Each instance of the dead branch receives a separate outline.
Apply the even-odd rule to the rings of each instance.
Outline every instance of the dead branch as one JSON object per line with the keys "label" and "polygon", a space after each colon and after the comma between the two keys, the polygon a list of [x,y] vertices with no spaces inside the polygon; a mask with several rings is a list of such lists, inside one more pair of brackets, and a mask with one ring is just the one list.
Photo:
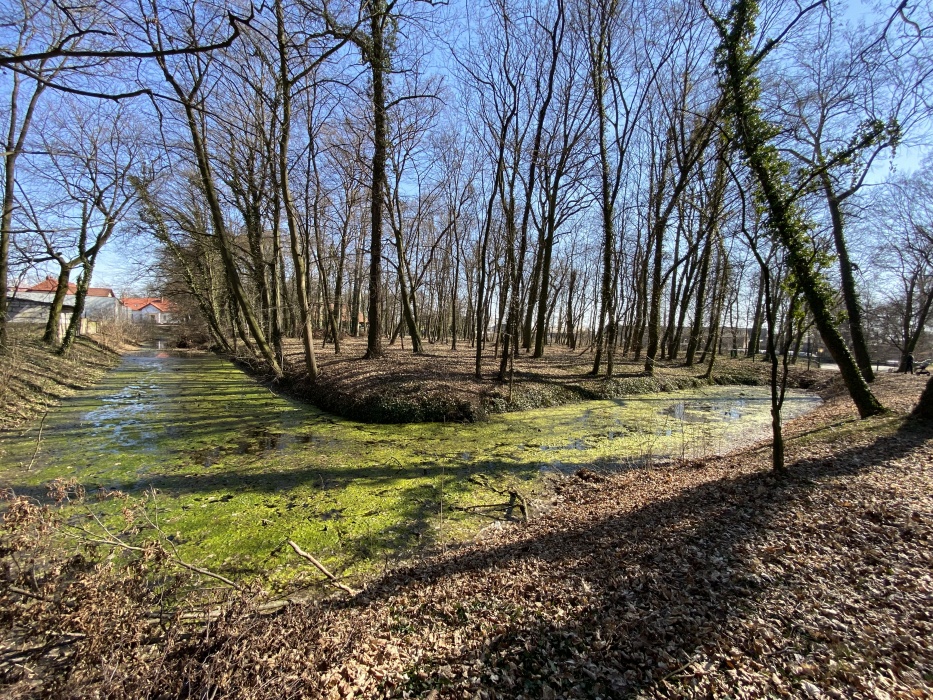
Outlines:
{"label": "dead branch", "polygon": [[24,589],[14,586],[6,586],[5,590],[18,595],[31,598],[43,602],[50,602],[47,598]]}
{"label": "dead branch", "polygon": [[42,433],[45,421],[48,415],[49,410],[47,408],[40,422],[36,444],[32,457],[26,470],[28,473],[32,468],[33,467],[41,446]]}
{"label": "dead branch", "polygon": [[[105,536],[101,537],[81,527],[73,527],[81,534],[69,533],[63,533],[68,536],[86,542],[120,548],[129,551],[145,553],[144,548],[126,543],[113,534],[96,515],[88,509],[90,515],[105,534]],[[244,590],[241,586],[222,575],[186,562],[179,555],[176,548],[172,545],[173,550],[172,559],[179,566],[186,569],[222,582],[238,591]]]}
{"label": "dead branch", "polygon": [[[175,563],[181,567],[202,575],[218,580],[239,591],[245,590],[241,586],[222,575],[186,562],[182,560],[176,555],[174,558]],[[122,548],[126,550],[140,552],[146,552],[143,548],[127,544],[117,539],[103,539],[90,536],[80,538],[88,542]]]}
{"label": "dead branch", "polygon": [[489,490],[500,495],[508,496],[510,499],[506,505],[511,511],[517,504],[525,523],[530,520],[530,510],[526,499],[521,493],[514,489],[500,489],[494,486],[482,475],[472,475],[469,480],[480,485]]}
{"label": "dead branch", "polygon": [[321,563],[314,557],[310,554],[302,550],[299,545],[292,540],[288,540],[287,542],[297,554],[308,561],[327,577],[333,585],[351,595],[357,595],[360,591],[352,589],[341,582]]}
{"label": "dead branch", "polygon": [[500,503],[486,504],[479,504],[467,506],[453,506],[454,509],[467,512],[484,509],[495,509],[504,508],[514,505],[512,500]]}

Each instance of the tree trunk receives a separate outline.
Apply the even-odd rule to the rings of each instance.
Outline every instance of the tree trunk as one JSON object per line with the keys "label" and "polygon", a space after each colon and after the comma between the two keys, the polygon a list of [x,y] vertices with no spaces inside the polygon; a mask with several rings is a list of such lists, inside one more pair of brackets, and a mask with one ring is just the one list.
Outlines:
{"label": "tree trunk", "polygon": [[4,184],[2,208],[0,215],[0,353],[6,352],[9,342],[8,334],[9,294],[8,282],[10,274],[9,252],[12,235],[12,219],[15,206],[16,170],[17,159],[23,148],[37,103],[46,86],[39,81],[29,101],[17,134],[17,125],[19,101],[19,90],[22,78],[19,73],[14,72],[9,78],[12,83],[8,112],[9,126],[4,141]]}
{"label": "tree trunk", "polygon": [[700,341],[700,336],[703,327],[702,323],[705,312],[706,298],[706,290],[713,247],[713,236],[711,231],[708,236],[702,256],[698,284],[696,302],[693,321],[691,325],[684,365],[688,367],[693,366]]}
{"label": "tree trunk", "polygon": [[[290,250],[295,273],[297,302],[301,327],[301,336],[307,372],[312,381],[316,379],[318,374],[314,351],[307,285],[306,272],[307,266],[299,231],[298,216],[292,196],[288,175],[288,157],[291,123],[291,83],[288,77],[288,61],[282,0],[277,0],[275,6],[277,21],[277,40],[279,52],[280,85],[282,92],[282,119],[278,153],[279,187],[285,212],[289,236]],[[281,377],[281,371],[276,367],[276,374]]]}
{"label": "tree trunk", "polygon": [[68,353],[79,334],[81,318],[84,312],[87,294],[93,269],[93,263],[86,261],[82,264],[82,270],[77,279],[76,286],[74,308],[66,331],[57,352],[60,356]]}
{"label": "tree trunk", "polygon": [[383,357],[381,312],[382,298],[382,231],[386,174],[387,150],[387,113],[385,87],[385,73],[389,66],[388,52],[384,44],[384,29],[383,22],[387,20],[386,0],[375,0],[373,4],[378,8],[372,11],[370,22],[371,54],[368,58],[371,70],[373,111],[374,119],[371,195],[371,224],[370,257],[368,330],[366,359],[378,359]]}
{"label": "tree trunk", "polygon": [[600,371],[607,319],[610,308],[610,298],[612,294],[614,229],[613,225],[614,209],[607,138],[608,118],[604,101],[606,90],[605,57],[607,37],[605,35],[608,30],[602,26],[595,55],[591,57],[592,84],[597,117],[598,142],[600,169],[600,208],[602,232],[602,264],[598,321],[595,340],[595,355],[591,375],[598,375]]}
{"label": "tree trunk", "polygon": [[911,418],[927,423],[933,423],[933,375],[927,382],[927,383],[918,403],[911,414]]}
{"label": "tree trunk", "polygon": [[854,268],[850,258],[844,232],[841,203],[835,194],[828,174],[824,171],[822,175],[822,182],[831,216],[834,241],[839,263],[841,285],[847,313],[853,352],[859,369],[866,382],[870,383],[874,381],[874,374],[862,323],[862,312],[853,272]]}
{"label": "tree trunk", "polygon": [[722,61],[724,88],[728,94],[738,143],[759,186],[761,199],[768,213],[768,226],[786,251],[791,269],[804,294],[824,343],[838,366],[848,390],[862,418],[880,413],[885,410],[867,385],[835,324],[830,286],[813,267],[806,243],[807,227],[799,210],[789,198],[782,177],[784,164],[776,148],[769,143],[773,130],[762,118],[757,107],[757,83],[752,81],[760,58],[749,55],[748,40],[755,28],[754,7],[748,0],[737,0],[730,12],[731,27],[720,21],[718,25],[722,40]]}
{"label": "tree trunk", "polygon": [[50,345],[62,340],[59,337],[61,315],[68,289],[71,267],[60,264],[60,272],[56,289],[52,301],[42,341]]}

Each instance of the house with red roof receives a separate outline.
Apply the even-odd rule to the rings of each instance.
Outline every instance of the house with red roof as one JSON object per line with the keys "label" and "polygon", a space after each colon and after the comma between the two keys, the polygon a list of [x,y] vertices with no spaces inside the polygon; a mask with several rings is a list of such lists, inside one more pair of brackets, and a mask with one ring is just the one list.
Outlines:
{"label": "house with red roof", "polygon": [[159,324],[169,324],[177,322],[177,309],[174,304],[163,297],[144,297],[140,298],[122,298],[122,305],[129,310],[131,320],[135,323],[149,322]]}
{"label": "house with red roof", "polygon": [[[87,293],[82,317],[94,321],[110,321],[126,318],[127,312],[112,288],[90,287]],[[20,299],[51,303],[58,286],[58,282],[56,278],[48,276],[36,285],[17,287],[13,295]],[[66,295],[65,303],[73,308],[77,286],[73,283],[69,283]]]}

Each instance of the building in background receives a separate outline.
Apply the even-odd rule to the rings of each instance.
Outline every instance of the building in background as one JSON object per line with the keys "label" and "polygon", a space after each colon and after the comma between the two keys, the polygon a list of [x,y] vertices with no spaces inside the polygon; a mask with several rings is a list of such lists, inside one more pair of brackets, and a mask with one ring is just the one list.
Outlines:
{"label": "building in background", "polygon": [[[40,326],[46,325],[51,309],[51,301],[44,301],[19,297],[11,297],[8,313],[8,322],[14,323],[30,324]],[[56,328],[56,340],[61,342],[74,309],[74,305],[64,304]]]}
{"label": "building in background", "polygon": [[131,322],[138,323],[173,324],[179,322],[177,310],[174,304],[163,297],[144,297],[142,298],[124,298],[121,303],[129,311]]}
{"label": "building in background", "polygon": [[[105,321],[118,321],[129,318],[129,312],[111,288],[89,287],[81,319],[98,322]],[[35,285],[18,287],[15,291],[14,296],[19,299],[51,303],[58,285],[57,279],[47,276],[43,281]],[[76,284],[69,283],[66,295],[65,304],[73,308],[76,290]]]}

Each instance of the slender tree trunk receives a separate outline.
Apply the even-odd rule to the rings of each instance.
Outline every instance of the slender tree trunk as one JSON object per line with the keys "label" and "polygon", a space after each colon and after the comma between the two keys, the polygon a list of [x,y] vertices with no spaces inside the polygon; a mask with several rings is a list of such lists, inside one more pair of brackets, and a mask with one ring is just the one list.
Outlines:
{"label": "slender tree trunk", "polygon": [[[288,174],[288,156],[291,126],[291,91],[292,85],[289,79],[284,17],[282,0],[276,0],[277,36],[282,106],[282,119],[278,153],[279,188],[289,234],[290,250],[294,267],[298,310],[301,326],[301,336],[304,353],[306,371],[313,382],[317,377],[318,373],[313,345],[313,337],[307,288],[307,267],[299,232],[298,216],[292,196]],[[276,369],[276,374],[281,376],[281,370]]]}
{"label": "slender tree trunk", "polygon": [[272,252],[272,260],[269,266],[270,291],[272,306],[270,310],[272,344],[284,372],[285,366],[285,357],[283,344],[282,321],[282,289],[280,285],[279,263],[281,259],[281,245],[278,216],[279,211],[278,198],[273,198],[277,201],[274,206],[275,216],[272,226],[273,247]]}
{"label": "slender tree trunk", "polygon": [[410,286],[410,276],[406,260],[406,254],[401,227],[401,221],[393,220],[392,226],[398,262],[398,281],[403,317],[411,339],[413,354],[423,354],[423,344],[414,306],[413,291]]}
{"label": "slender tree trunk", "polygon": [[801,213],[788,197],[782,178],[783,163],[776,148],[769,143],[773,130],[762,118],[757,108],[757,84],[753,82],[759,59],[749,53],[749,38],[755,31],[754,5],[748,0],[735,0],[729,15],[730,26],[718,20],[722,43],[721,48],[724,88],[728,95],[738,143],[759,186],[761,199],[768,213],[769,226],[786,251],[792,272],[805,297],[823,341],[837,365],[861,417],[865,418],[883,412],[884,408],[867,385],[835,324],[832,302],[832,291],[828,284],[813,267],[806,243],[806,227]]}
{"label": "slender tree trunk", "polygon": [[702,323],[705,312],[707,286],[709,270],[713,247],[713,236],[711,231],[707,238],[701,260],[694,316],[690,331],[690,335],[685,355],[685,366],[690,367],[694,365],[696,352],[699,346]]}
{"label": "slender tree trunk", "polygon": [[755,311],[746,349],[746,357],[754,359],[760,351],[760,338],[763,321],[763,314],[764,296],[765,292],[764,285],[765,284],[763,276],[759,276],[759,281],[757,293]]}
{"label": "slender tree trunk", "polygon": [[663,226],[659,225],[659,216],[655,222],[653,237],[653,258],[651,276],[650,300],[648,324],[648,342],[646,353],[644,370],[649,375],[654,375],[656,368],[656,359],[659,346],[659,334],[662,280],[663,230]]}
{"label": "slender tree trunk", "polygon": [[602,232],[602,264],[598,321],[595,340],[595,355],[591,375],[598,375],[600,371],[607,319],[611,304],[613,272],[614,214],[614,204],[612,195],[611,176],[607,138],[608,118],[604,101],[606,91],[605,58],[607,37],[605,35],[607,29],[601,28],[598,45],[591,50],[596,52],[591,57],[592,86],[594,93],[594,104],[596,108],[600,172],[600,208]]}
{"label": "slender tree trunk", "polygon": [[555,225],[554,216],[556,215],[553,197],[549,197],[549,214],[545,225],[546,234],[544,238],[542,250],[540,254],[541,262],[540,284],[539,297],[537,303],[538,310],[536,324],[535,343],[533,357],[538,358],[543,358],[546,335],[546,320],[548,294],[550,285],[550,274],[555,231]]}
{"label": "slender tree trunk", "polygon": [[9,125],[4,144],[4,184],[2,210],[0,214],[0,353],[6,352],[9,344],[8,332],[9,298],[9,289],[8,282],[10,275],[9,252],[12,235],[12,222],[15,205],[16,167],[18,157],[23,149],[37,103],[45,88],[45,83],[38,83],[30,99],[17,133],[20,88],[22,76],[15,72],[8,77],[12,84],[8,113]]}
{"label": "slender tree trunk", "polygon": [[866,339],[863,331],[862,312],[853,272],[854,268],[850,258],[844,233],[842,209],[842,204],[836,196],[829,176],[824,172],[822,176],[822,182],[830,213],[835,247],[839,263],[841,285],[847,313],[853,352],[859,369],[866,382],[870,383],[874,381],[874,373]]}

